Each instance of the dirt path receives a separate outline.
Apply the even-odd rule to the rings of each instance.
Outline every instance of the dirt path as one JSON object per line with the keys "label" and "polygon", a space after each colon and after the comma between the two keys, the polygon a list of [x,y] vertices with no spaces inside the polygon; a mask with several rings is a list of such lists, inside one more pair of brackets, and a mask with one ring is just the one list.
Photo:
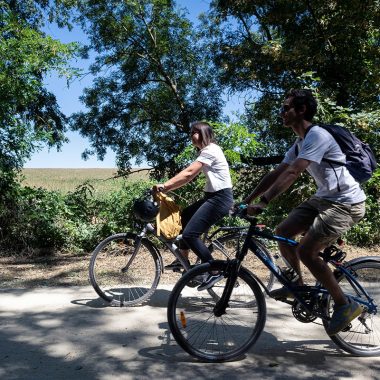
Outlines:
{"label": "dirt path", "polygon": [[[53,256],[33,258],[23,257],[0,257],[0,288],[31,288],[49,286],[79,286],[88,285],[88,267],[90,258],[90,254],[57,254]],[[380,256],[380,247],[362,248],[348,246],[344,248],[347,253],[347,261],[357,257],[369,255]],[[266,269],[260,269],[261,263],[258,263],[248,256],[245,265],[259,275],[263,275]],[[161,279],[161,284],[172,284],[176,282],[180,275],[172,272],[165,272]],[[163,257],[165,265],[171,262],[173,258],[169,253],[164,252]],[[307,274],[306,269],[303,273]]]}

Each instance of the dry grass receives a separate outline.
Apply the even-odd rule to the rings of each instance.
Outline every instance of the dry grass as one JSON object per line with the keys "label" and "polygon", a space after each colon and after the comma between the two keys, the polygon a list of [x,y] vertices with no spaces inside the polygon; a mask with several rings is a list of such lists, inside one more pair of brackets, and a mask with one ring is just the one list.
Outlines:
{"label": "dry grass", "polygon": [[94,187],[95,192],[102,193],[119,189],[127,181],[135,181],[148,179],[149,171],[147,170],[139,171],[139,169],[134,170],[129,177],[112,179],[117,175],[117,171],[115,168],[105,169],[100,169],[96,168],[92,169],[63,169],[59,168],[53,169],[37,169],[29,168],[27,169],[23,169],[22,173],[24,178],[22,182],[25,186],[27,186],[57,191],[64,193],[75,190],[75,188],[87,182]]}
{"label": "dry grass", "polygon": [[[57,254],[41,258],[9,257],[0,257],[0,288],[18,287],[25,288],[30,288],[44,286],[68,286],[88,284],[88,273],[89,255],[63,254]],[[73,191],[78,186],[88,181],[94,187],[96,192],[105,192],[119,189],[126,179],[108,179],[116,174],[116,169],[24,169],[23,173],[25,177],[23,184],[33,187],[40,187],[50,190],[56,190],[62,192]],[[366,255],[380,256],[380,247],[362,248],[348,246],[344,249],[348,252],[347,260]],[[260,269],[263,263],[258,263],[255,258],[248,256],[244,264],[260,277],[267,274],[267,268]],[[161,283],[175,283],[181,275],[167,271],[162,276]],[[148,179],[148,171],[134,173],[126,180]],[[168,252],[162,252],[165,266],[173,260],[173,256]],[[307,280],[313,281],[305,267],[303,272]]]}
{"label": "dry grass", "polygon": [[[50,256],[37,258],[17,257],[0,257],[0,269],[1,273],[0,282],[0,288],[31,288],[47,286],[71,286],[88,285],[88,270],[90,254],[82,255],[77,254],[58,254]],[[347,246],[343,249],[347,252],[347,261],[357,257],[370,256],[380,256],[380,247],[362,248],[351,246]],[[246,259],[245,265],[257,275],[262,278],[267,275],[268,271],[262,264],[257,262],[251,254]],[[174,284],[178,281],[180,274],[169,271],[165,271],[161,278],[160,284]],[[164,265],[168,264],[175,258],[167,251],[162,251]],[[305,268],[303,268],[303,273],[306,282],[310,284],[314,282],[313,278]],[[195,256],[192,256],[193,263]]]}

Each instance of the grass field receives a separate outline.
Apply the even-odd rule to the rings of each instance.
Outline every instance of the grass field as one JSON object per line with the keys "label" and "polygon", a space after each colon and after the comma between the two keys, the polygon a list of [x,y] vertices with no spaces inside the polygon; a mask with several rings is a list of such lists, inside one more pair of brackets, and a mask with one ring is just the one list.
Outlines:
{"label": "grass field", "polygon": [[117,176],[116,169],[111,168],[109,169],[100,169],[96,168],[92,169],[39,169],[29,168],[27,169],[23,169],[22,173],[24,178],[22,181],[22,185],[33,187],[39,187],[64,193],[75,190],[76,187],[81,185],[86,182],[92,185],[97,193],[101,193],[118,189],[127,181],[135,181],[148,179],[148,170],[139,171],[137,168],[128,178],[121,178],[113,179],[112,177]]}

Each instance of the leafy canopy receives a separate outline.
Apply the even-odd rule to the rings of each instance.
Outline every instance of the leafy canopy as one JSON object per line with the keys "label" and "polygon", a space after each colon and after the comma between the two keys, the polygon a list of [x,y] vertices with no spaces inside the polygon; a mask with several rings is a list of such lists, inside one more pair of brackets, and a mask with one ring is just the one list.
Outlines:
{"label": "leafy canopy", "polygon": [[76,44],[63,44],[53,39],[30,25],[4,2],[0,2],[0,90],[1,94],[0,107],[0,138],[2,142],[0,146],[0,165],[2,173],[22,167],[23,163],[42,142],[52,145],[64,142],[65,117],[60,111],[54,95],[50,93],[45,89],[43,81],[45,75],[52,70],[56,70],[61,75],[69,75],[70,71],[67,67],[68,60],[74,56],[77,48]]}
{"label": "leafy canopy", "polygon": [[245,92],[247,101],[246,113],[242,121],[257,133],[259,140],[267,147],[262,150],[263,155],[283,153],[293,138],[291,131],[284,129],[277,113],[285,93],[291,88],[311,87],[315,89],[321,105],[318,118],[325,122],[344,122],[379,151],[378,141],[379,127],[370,119],[380,111],[379,99],[380,81],[380,1],[362,0],[337,1],[323,0],[290,2],[283,0],[213,0],[208,14],[203,19],[203,27],[214,55],[214,61],[220,72],[222,82],[230,92]]}
{"label": "leafy canopy", "polygon": [[335,97],[339,106],[363,106],[364,101],[369,105],[378,104],[379,99],[380,73],[379,39],[380,35],[380,2],[376,0],[359,0],[339,1],[323,0],[291,2],[283,0],[276,1],[268,0],[214,0],[212,4],[212,9],[204,22],[208,26],[207,33],[211,33],[214,43],[215,59],[218,65],[223,71],[223,80],[237,90],[254,88],[262,92],[282,93],[290,87],[299,86],[299,77],[306,72],[313,71],[321,78],[320,87],[331,97]]}
{"label": "leafy canopy", "polygon": [[174,2],[169,0],[144,0],[138,1],[101,0],[97,1],[79,1],[80,21],[91,39],[91,46],[98,54],[96,61],[90,70],[97,77],[92,87],[85,90],[82,99],[88,110],[74,115],[71,126],[90,139],[92,147],[85,152],[85,156],[96,153],[99,158],[103,158],[108,147],[116,152],[118,166],[123,169],[130,169],[133,158],[137,164],[147,163],[156,168],[159,176],[166,170],[173,172],[175,165],[174,158],[187,145],[190,121],[203,119],[218,120],[222,109],[221,88],[209,53],[202,48],[202,40],[182,12],[176,8]]}

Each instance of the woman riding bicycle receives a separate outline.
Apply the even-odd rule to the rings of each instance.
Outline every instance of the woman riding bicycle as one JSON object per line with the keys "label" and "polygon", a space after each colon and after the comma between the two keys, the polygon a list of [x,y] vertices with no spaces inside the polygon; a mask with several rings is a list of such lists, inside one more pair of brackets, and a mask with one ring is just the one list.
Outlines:
{"label": "woman riding bicycle", "polygon": [[[198,158],[186,168],[170,179],[163,184],[158,184],[154,186],[154,190],[165,192],[179,188],[190,182],[202,171],[206,177],[206,182],[203,198],[197,201],[184,209],[181,216],[182,228],[182,239],[180,242],[180,248],[183,256],[188,259],[190,249],[200,258],[202,262],[207,262],[213,260],[210,251],[199,237],[213,225],[227,215],[233,204],[232,183],[228,164],[222,150],[215,142],[214,134],[211,126],[205,122],[196,121],[191,124],[191,141],[198,151]],[[223,277],[217,273],[211,273],[198,288],[198,290],[203,290],[211,287]],[[168,269],[173,269],[182,265],[176,260],[164,268]]]}

